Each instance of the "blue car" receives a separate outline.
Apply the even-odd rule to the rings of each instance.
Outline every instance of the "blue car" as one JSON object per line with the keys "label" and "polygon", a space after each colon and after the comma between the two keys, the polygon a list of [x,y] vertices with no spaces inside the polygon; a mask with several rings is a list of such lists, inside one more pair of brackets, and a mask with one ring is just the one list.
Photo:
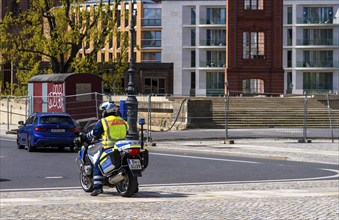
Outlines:
{"label": "blue car", "polygon": [[25,123],[23,121],[19,121],[19,128],[17,134],[17,145],[20,150],[27,147],[29,152],[33,151],[39,147],[58,147],[59,149],[63,149],[68,146],[72,152],[74,149],[74,145],[73,141],[79,131],[77,127],[74,119],[67,113],[59,113],[47,112],[45,113],[34,113],[29,116]]}

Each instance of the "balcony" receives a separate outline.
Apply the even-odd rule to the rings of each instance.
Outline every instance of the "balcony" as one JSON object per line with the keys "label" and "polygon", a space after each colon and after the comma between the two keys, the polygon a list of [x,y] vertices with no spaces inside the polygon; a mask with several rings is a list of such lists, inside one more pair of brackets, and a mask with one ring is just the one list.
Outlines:
{"label": "balcony", "polygon": [[224,19],[218,18],[204,18],[200,19],[200,24],[216,25],[217,25],[224,24],[222,25],[226,24],[226,19],[222,18]]}
{"label": "balcony", "polygon": [[297,67],[304,67],[309,68],[320,67],[325,68],[323,67],[331,68],[335,67],[335,68],[339,67],[339,62],[327,61],[319,61],[316,60],[312,61],[298,61],[297,63]]}
{"label": "balcony", "polygon": [[206,95],[209,96],[224,96],[225,92],[225,91],[226,90],[222,89],[211,88],[209,89],[210,88],[206,89]]}
{"label": "balcony", "polygon": [[214,61],[200,62],[200,67],[215,68],[225,68],[226,61],[224,60],[220,60],[222,61]]}
{"label": "balcony", "polygon": [[144,48],[157,48],[161,47],[161,40],[157,40],[153,39],[149,40],[147,39],[143,39],[141,42],[141,47]]}
{"label": "balcony", "polygon": [[312,17],[306,18],[302,17],[298,17],[300,18],[297,18],[297,24],[338,24],[338,18],[334,17],[336,18],[326,18]]}
{"label": "balcony", "polygon": [[297,41],[297,45],[301,45],[310,46],[314,45],[317,46],[338,46],[339,44],[339,39],[309,39],[311,40],[305,39],[298,39]]}
{"label": "balcony", "polygon": [[161,26],[161,19],[144,19],[143,17],[142,22],[142,27],[157,27]]}
{"label": "balcony", "polygon": [[200,40],[200,45],[203,46],[226,46],[226,42],[223,38],[221,41],[221,39],[219,40]]}

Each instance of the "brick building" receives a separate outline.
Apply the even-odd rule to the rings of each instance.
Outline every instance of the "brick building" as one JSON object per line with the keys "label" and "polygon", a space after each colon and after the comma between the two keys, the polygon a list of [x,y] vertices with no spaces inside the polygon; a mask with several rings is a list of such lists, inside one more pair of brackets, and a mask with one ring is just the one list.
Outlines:
{"label": "brick building", "polygon": [[284,71],[282,67],[282,61],[283,37],[282,33],[283,17],[283,0],[270,1],[266,0],[244,0],[242,1],[227,1],[226,5],[227,15],[226,59],[227,63],[225,81],[229,91],[259,93],[277,93],[282,94],[284,91]]}

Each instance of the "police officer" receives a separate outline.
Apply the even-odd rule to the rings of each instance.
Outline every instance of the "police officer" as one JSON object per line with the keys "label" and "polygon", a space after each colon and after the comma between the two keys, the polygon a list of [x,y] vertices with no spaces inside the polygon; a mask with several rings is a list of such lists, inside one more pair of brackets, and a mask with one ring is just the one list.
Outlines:
{"label": "police officer", "polygon": [[99,149],[95,158],[97,158],[94,164],[93,170],[94,190],[90,195],[92,196],[96,196],[103,193],[103,181],[102,183],[103,178],[102,174],[99,168],[99,159],[101,154],[103,150],[113,147],[116,141],[127,138],[126,137],[128,129],[128,125],[126,121],[120,116],[119,107],[115,104],[111,102],[104,102],[98,107],[102,112],[102,119],[98,121],[95,127],[89,132],[85,136],[86,139],[90,139],[94,138],[97,139],[101,138],[101,141],[95,144]]}

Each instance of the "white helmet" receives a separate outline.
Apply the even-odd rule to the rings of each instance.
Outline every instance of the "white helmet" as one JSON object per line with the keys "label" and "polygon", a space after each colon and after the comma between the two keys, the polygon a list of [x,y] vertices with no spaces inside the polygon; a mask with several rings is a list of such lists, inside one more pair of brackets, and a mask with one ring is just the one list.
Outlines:
{"label": "white helmet", "polygon": [[102,112],[103,117],[105,117],[109,115],[118,115],[118,111],[119,107],[113,102],[102,102],[104,103],[100,104],[99,108]]}

